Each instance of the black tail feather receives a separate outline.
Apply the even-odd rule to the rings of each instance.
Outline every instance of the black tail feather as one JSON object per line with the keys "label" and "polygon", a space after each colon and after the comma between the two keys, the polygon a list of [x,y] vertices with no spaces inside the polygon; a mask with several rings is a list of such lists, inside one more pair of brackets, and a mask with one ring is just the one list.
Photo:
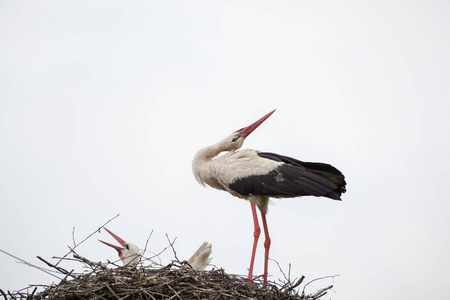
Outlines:
{"label": "black tail feather", "polygon": [[[270,159],[276,161],[282,162],[288,165],[294,166],[305,169],[311,172],[322,176],[331,180],[335,185],[332,192],[324,194],[322,196],[337,200],[341,200],[340,195],[346,192],[346,185],[345,176],[336,168],[328,164],[323,163],[311,162],[305,162],[289,157],[273,153],[265,152],[259,152],[258,155],[263,158]],[[318,177],[315,177],[315,180],[318,180]]]}

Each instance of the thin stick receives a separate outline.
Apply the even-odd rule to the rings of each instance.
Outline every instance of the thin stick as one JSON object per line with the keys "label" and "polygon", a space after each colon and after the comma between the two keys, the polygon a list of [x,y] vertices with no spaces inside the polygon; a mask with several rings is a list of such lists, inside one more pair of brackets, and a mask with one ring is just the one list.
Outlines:
{"label": "thin stick", "polygon": [[279,263],[277,263],[279,262],[273,259],[269,259],[272,261],[274,261],[277,265],[279,269],[279,270],[283,275],[285,280],[289,283],[290,283],[290,262],[289,265],[289,271],[288,275],[289,274],[287,278],[286,275],[283,271]]}
{"label": "thin stick", "polygon": [[120,300],[120,298],[109,285],[110,284],[106,284],[106,286],[111,293],[118,299]]}
{"label": "thin stick", "polygon": [[141,262],[142,259],[144,254],[145,254],[145,253],[147,249],[148,243],[153,233],[153,230],[152,230],[146,242],[145,247],[141,255],[140,256],[139,262]]}
{"label": "thin stick", "polygon": [[55,269],[61,273],[65,274],[69,274],[69,271],[66,270],[60,267],[58,267],[52,264],[41,257],[39,256],[37,256],[37,258],[45,263],[49,266]]}
{"label": "thin stick", "polygon": [[[305,285],[303,289],[302,293],[303,295],[306,287],[307,286],[311,283],[315,281],[324,279],[328,278],[332,278],[340,276],[341,275],[333,275],[331,276],[326,276],[314,279],[310,281],[306,284]],[[331,285],[330,289],[332,287]]]}
{"label": "thin stick", "polygon": [[31,300],[33,297],[37,289],[37,287],[35,287],[31,295],[27,297],[27,300],[30,299]]}
{"label": "thin stick", "polygon": [[73,251],[73,256],[76,258],[89,265],[92,266],[92,265],[97,266],[104,270],[106,270],[108,269],[105,265],[100,262],[93,262],[81,256],[74,252]]}
{"label": "thin stick", "polygon": [[8,300],[7,296],[1,288],[0,291],[1,293],[5,299],[6,300]]}
{"label": "thin stick", "polygon": [[119,216],[121,214],[117,214],[116,216],[109,220],[104,224],[101,226],[87,237],[79,243],[75,245],[72,249],[59,260],[55,265],[56,266],[65,258],[77,247],[93,235],[99,231],[100,231],[100,229]]}
{"label": "thin stick", "polygon": [[72,269],[63,279],[60,284],[67,281],[68,276],[72,276],[73,278],[77,278],[76,277],[71,275],[74,270]]}
{"label": "thin stick", "polygon": [[74,247],[76,246],[75,237],[74,238],[75,230],[75,226],[73,226],[72,237],[72,239]]}
{"label": "thin stick", "polygon": [[160,257],[159,256],[167,250],[170,246],[166,246],[165,248],[158,253],[153,253],[155,252],[147,251],[152,254],[154,255],[147,260],[151,260],[156,257],[159,261],[159,265],[162,265],[162,261]]}
{"label": "thin stick", "polygon": [[332,287],[333,289],[333,285],[331,285],[327,287],[320,290],[315,294],[313,295],[314,299],[318,299],[328,293],[326,292],[331,289]]}
{"label": "thin stick", "polygon": [[35,268],[52,276],[60,280],[62,280],[61,278],[40,267],[39,267],[24,260],[9,253],[1,249],[0,248],[0,252],[4,252],[3,253],[16,259],[27,265]]}
{"label": "thin stick", "polygon": [[305,276],[302,276],[297,282],[290,287],[285,290],[288,292],[294,289],[299,286],[302,282],[304,280]]}
{"label": "thin stick", "polygon": [[176,236],[173,241],[174,242],[171,242],[169,237],[167,233],[166,236],[168,240],[170,247],[171,247],[175,257],[177,261],[177,262],[181,263],[176,254],[176,252],[173,246],[176,240]]}

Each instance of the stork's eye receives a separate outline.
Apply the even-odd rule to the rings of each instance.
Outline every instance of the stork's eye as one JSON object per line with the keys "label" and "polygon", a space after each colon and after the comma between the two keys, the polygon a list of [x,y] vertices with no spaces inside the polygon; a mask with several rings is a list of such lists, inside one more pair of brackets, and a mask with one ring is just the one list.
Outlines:
{"label": "stork's eye", "polygon": [[235,138],[233,138],[231,142],[233,143],[237,141],[240,137],[240,135],[236,136]]}
{"label": "stork's eye", "polygon": [[124,244],[124,246],[128,251],[129,249],[129,245],[128,244]]}

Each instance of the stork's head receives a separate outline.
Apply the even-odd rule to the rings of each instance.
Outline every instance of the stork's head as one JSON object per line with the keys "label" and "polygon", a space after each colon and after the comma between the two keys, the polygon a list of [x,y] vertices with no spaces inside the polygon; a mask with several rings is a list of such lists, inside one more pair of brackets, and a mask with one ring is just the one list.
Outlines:
{"label": "stork's head", "polygon": [[105,227],[102,227],[110,234],[120,243],[122,247],[118,246],[99,240],[101,242],[117,250],[119,258],[121,259],[124,266],[136,266],[139,261],[140,253],[139,249],[135,244],[126,242],[118,236],[109,230]]}
{"label": "stork's head", "polygon": [[235,150],[239,149],[243,145],[245,138],[249,135],[268,118],[272,114],[274,113],[276,109],[275,109],[264,116],[255,122],[248,126],[240,129],[234,132],[228,137],[227,137],[226,141],[229,145],[226,150]]}

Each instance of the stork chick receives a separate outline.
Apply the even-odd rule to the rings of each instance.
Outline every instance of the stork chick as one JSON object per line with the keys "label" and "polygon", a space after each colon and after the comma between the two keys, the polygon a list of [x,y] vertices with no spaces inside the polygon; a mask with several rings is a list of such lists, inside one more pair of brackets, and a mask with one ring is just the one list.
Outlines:
{"label": "stork chick", "polygon": [[123,266],[129,266],[134,267],[138,264],[140,257],[140,252],[138,246],[132,243],[128,243],[112,232],[105,227],[102,227],[110,234],[120,243],[122,247],[117,246],[106,242],[101,240],[98,240],[101,242],[117,250],[118,251],[118,255],[121,260],[123,264]]}
{"label": "stork chick", "polygon": [[208,265],[211,262],[212,258],[210,258],[210,256],[212,252],[212,246],[209,242],[204,242],[196,251],[187,261],[190,266],[195,270],[199,271],[203,271]]}

